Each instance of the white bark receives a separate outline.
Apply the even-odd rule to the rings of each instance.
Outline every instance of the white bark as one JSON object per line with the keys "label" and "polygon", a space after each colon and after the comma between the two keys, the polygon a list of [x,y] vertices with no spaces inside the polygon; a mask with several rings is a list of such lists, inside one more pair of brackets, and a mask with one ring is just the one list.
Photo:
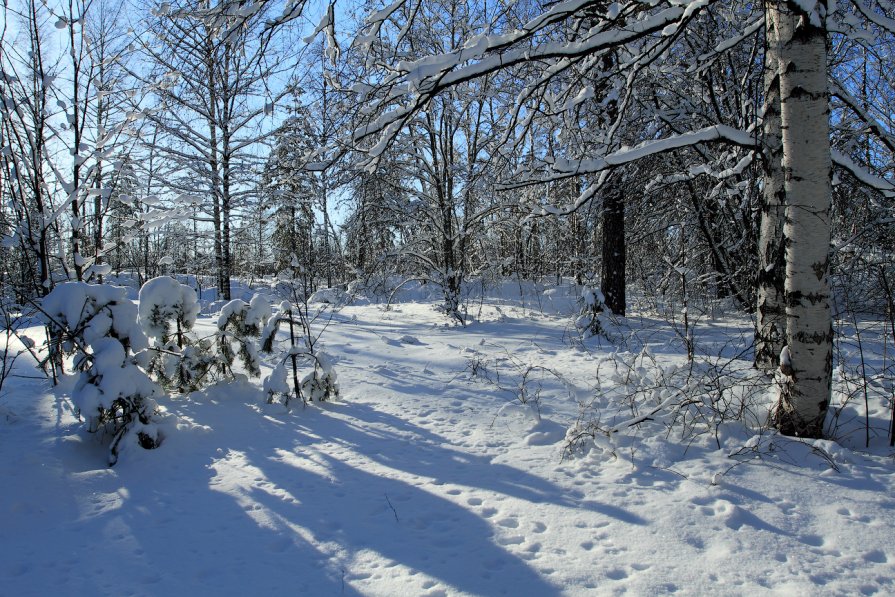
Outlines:
{"label": "white bark", "polygon": [[783,282],[785,269],[783,239],[785,180],[782,159],[780,88],[780,33],[777,28],[782,19],[792,19],[792,14],[781,14],[776,4],[770,3],[767,7],[765,73],[764,79],[765,101],[763,111],[764,163],[763,193],[759,239],[759,269],[757,279],[757,305],[755,339],[755,366],[766,371],[774,370],[778,364],[778,356],[783,346],[786,323]]}
{"label": "white bark", "polygon": [[832,336],[828,275],[830,234],[831,174],[832,163],[829,136],[829,106],[827,85],[826,36],[823,14],[827,2],[818,2],[814,10],[821,14],[808,15],[793,2],[776,2],[777,10],[772,10],[781,39],[781,116],[786,205],[784,231],[786,254],[785,300],[786,304],[786,339],[792,367],[781,374],[780,395],[774,418],[775,425],[783,434],[807,437],[820,437],[830,397],[831,378]]}

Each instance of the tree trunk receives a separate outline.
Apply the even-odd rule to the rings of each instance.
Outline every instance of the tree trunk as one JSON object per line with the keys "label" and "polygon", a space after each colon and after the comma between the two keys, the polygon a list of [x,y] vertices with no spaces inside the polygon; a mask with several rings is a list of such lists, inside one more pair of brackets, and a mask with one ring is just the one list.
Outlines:
{"label": "tree trunk", "polygon": [[223,147],[221,164],[222,178],[221,209],[222,231],[221,238],[223,298],[228,301],[232,299],[230,282],[233,274],[233,263],[231,245],[231,221],[232,203],[230,183],[231,169],[229,150],[229,134],[226,127],[222,127],[222,135]]}
{"label": "tree trunk", "polygon": [[784,293],[785,253],[783,243],[783,233],[785,190],[785,180],[782,159],[780,88],[780,32],[778,28],[780,19],[793,17],[775,17],[776,9],[769,6],[766,29],[765,92],[765,104],[763,108],[764,163],[763,190],[758,248],[759,262],[757,281],[757,305],[755,339],[755,367],[765,371],[773,371],[778,366],[780,352],[783,347],[786,323]]}
{"label": "tree trunk", "polygon": [[[789,359],[780,365],[783,372],[778,403],[772,418],[776,426],[783,434],[815,438],[821,436],[830,397],[832,370],[832,333],[828,277],[830,233],[831,177],[831,152],[829,136],[829,106],[827,85],[826,36],[823,16],[818,18],[797,8],[794,2],[778,2],[771,11],[781,38],[781,122],[786,203],[784,233],[786,256],[785,302],[786,306],[786,340]],[[823,13],[827,3],[820,1],[814,9]]]}
{"label": "tree trunk", "polygon": [[81,204],[79,200],[82,188],[81,171],[81,144],[83,128],[82,119],[86,117],[86,108],[84,114],[81,113],[82,108],[80,101],[81,81],[80,83],[81,67],[75,49],[77,47],[74,24],[69,24],[67,28],[69,37],[70,48],[72,80],[71,130],[73,134],[72,145],[71,149],[73,160],[71,187],[69,194],[71,205],[71,249],[74,268],[77,282],[83,281],[83,268],[84,260],[81,254],[81,233],[84,220],[81,213]]}
{"label": "tree trunk", "polygon": [[613,314],[624,316],[626,304],[625,288],[626,262],[625,226],[624,218],[625,208],[624,200],[621,190],[617,188],[610,188],[603,200],[602,219],[603,228],[602,249],[601,289],[604,296],[606,305]]}
{"label": "tree trunk", "polygon": [[211,32],[207,32],[205,39],[205,64],[209,97],[208,102],[209,114],[207,120],[209,131],[209,166],[211,178],[210,187],[213,205],[212,205],[214,253],[218,296],[219,299],[230,300],[229,291],[229,275],[224,255],[222,213],[223,207],[217,133],[217,117],[219,113],[219,99],[215,74],[216,63],[214,49],[214,45]]}
{"label": "tree trunk", "polygon": [[209,122],[211,145],[211,161],[209,165],[211,172],[211,183],[213,230],[214,258],[215,260],[218,297],[226,299],[226,293],[229,285],[225,279],[225,267],[223,255],[221,205],[219,187],[219,166],[217,162],[216,139],[216,128],[213,123]]}
{"label": "tree trunk", "polygon": [[228,301],[232,299],[231,290],[231,279],[234,271],[231,244],[231,215],[232,209],[231,180],[232,158],[230,145],[232,134],[230,127],[232,116],[232,107],[234,97],[231,80],[231,65],[230,61],[233,51],[231,43],[227,40],[220,72],[220,108],[217,112],[219,120],[218,126],[221,132],[221,201],[222,235],[222,258],[223,298]]}
{"label": "tree trunk", "polygon": [[[99,266],[104,263],[103,240],[103,217],[105,208],[103,204],[105,196],[102,192],[103,184],[103,177],[102,160],[98,157],[95,169],[94,187],[97,193],[94,198],[94,239],[94,265]],[[97,101],[96,116],[97,138],[101,140],[104,136],[103,128],[104,104],[101,97]],[[104,69],[104,64],[100,62],[100,73],[99,80],[105,84]],[[102,274],[97,274],[97,283],[103,284]],[[95,152],[97,156],[101,155],[101,148],[97,145]]]}

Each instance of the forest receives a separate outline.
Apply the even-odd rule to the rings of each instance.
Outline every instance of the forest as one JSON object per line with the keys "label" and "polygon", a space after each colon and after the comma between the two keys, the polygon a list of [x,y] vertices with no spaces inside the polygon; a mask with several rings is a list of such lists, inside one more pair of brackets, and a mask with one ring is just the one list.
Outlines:
{"label": "forest", "polygon": [[[262,549],[274,533],[277,557],[310,549],[321,564],[304,588],[312,593],[404,594],[494,594],[611,593],[608,581],[625,582],[634,593],[766,590],[888,593],[895,552],[882,546],[892,503],[865,493],[891,491],[895,417],[895,74],[895,2],[888,0],[178,0],[8,0],[0,24],[0,411],[33,442],[67,474],[108,465],[123,487],[140,494],[140,470],[162,470],[191,452],[186,467],[218,471],[213,481],[255,518],[242,531]],[[746,527],[756,545],[775,534],[801,562],[786,574],[767,554],[747,560],[742,575],[710,581],[711,563],[699,563],[699,582],[658,583],[679,569],[657,555],[662,541],[614,568],[611,548],[560,561],[562,514],[513,535],[519,517],[470,513],[487,498],[421,490],[414,479],[441,477],[519,502],[516,512],[531,518],[541,500],[560,510],[610,498],[602,482],[634,484],[620,505],[583,506],[592,547],[598,517],[677,534],[673,520],[657,522],[636,507],[644,484],[663,492],[661,506],[722,519],[725,533]],[[366,528],[359,495],[336,511],[352,520],[314,527],[329,514],[240,501],[260,491],[295,501],[302,483],[263,467],[265,462],[321,476],[304,482],[341,504],[324,479],[377,486],[376,524],[402,524],[402,506],[466,521],[470,554],[449,553],[437,564],[416,556],[452,533],[421,513],[411,539],[379,526],[345,537],[346,528]],[[819,511],[815,500],[828,471],[853,479],[836,486],[836,499],[866,505],[874,536],[859,555],[863,527],[851,526],[838,580],[817,575],[842,511],[792,520],[763,502],[797,500],[791,510]],[[192,568],[167,585],[141,579],[137,594],[190,592]],[[166,510],[145,496],[103,500],[98,509]],[[370,543],[379,558],[401,563],[395,575],[368,571]],[[476,556],[502,563],[472,580],[461,572]],[[705,501],[699,492],[737,483],[757,488]],[[85,570],[75,584],[82,591],[116,592]],[[209,492],[209,481],[180,471],[170,483]],[[27,487],[7,498],[12,510],[44,481],[29,475]],[[723,536],[725,563],[744,556],[733,534]],[[0,577],[35,583],[34,569],[24,563]],[[406,441],[423,446],[420,463],[401,455]],[[282,591],[283,572],[267,571],[265,587]],[[700,553],[709,541],[707,531],[687,544]],[[149,552],[165,543],[161,531],[147,536]],[[791,496],[801,482],[815,498]],[[100,518],[77,524],[97,533]],[[457,459],[470,458],[470,473],[457,468]]]}

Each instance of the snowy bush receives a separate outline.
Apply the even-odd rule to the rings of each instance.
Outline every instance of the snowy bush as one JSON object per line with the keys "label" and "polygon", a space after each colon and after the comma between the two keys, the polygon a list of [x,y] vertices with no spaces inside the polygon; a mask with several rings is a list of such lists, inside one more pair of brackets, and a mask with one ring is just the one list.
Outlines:
{"label": "snowy bush", "polygon": [[581,295],[579,299],[580,310],[575,322],[577,329],[586,334],[593,336],[606,336],[605,314],[607,310],[605,303],[605,297],[599,288],[583,287]]}
{"label": "snowy bush", "polygon": [[[306,306],[295,306],[284,300],[270,318],[261,334],[261,351],[267,353],[273,353],[275,349],[275,339],[280,326],[285,323],[289,330],[289,348],[280,358],[270,375],[263,380],[263,388],[268,398],[268,403],[274,402],[278,396],[282,397],[284,405],[288,405],[292,397],[299,397],[303,402],[316,401],[324,401],[338,397],[339,389],[336,374],[328,357],[315,349],[315,338],[311,332]],[[313,370],[298,381],[298,370],[300,364],[313,363]],[[289,373],[291,368],[292,389],[289,384]]]}
{"label": "snowy bush", "polygon": [[338,398],[339,394],[339,386],[336,373],[327,355],[319,352],[315,357],[314,369],[303,378],[301,385],[302,396],[308,401],[316,401],[321,402]]}
{"label": "snowy bush", "polygon": [[278,396],[282,397],[284,405],[288,406],[291,399],[293,390],[289,385],[286,360],[281,360],[274,368],[271,373],[263,379],[262,384],[263,391],[267,397],[267,403],[273,404]]}
{"label": "snowy bush", "polygon": [[350,296],[347,291],[340,288],[324,288],[316,291],[309,297],[308,302],[313,302],[329,304],[340,306],[347,304],[350,300]]}
{"label": "snowy bush", "polygon": [[471,380],[487,383],[501,392],[509,401],[503,405],[497,413],[497,417],[509,411],[520,412],[535,425],[541,421],[541,406],[542,396],[551,395],[563,395],[570,400],[572,396],[569,382],[558,372],[550,368],[521,359],[506,351],[496,357],[487,358],[477,350],[468,348],[465,350],[472,355],[467,360],[466,370]]}
{"label": "snowy bush", "polygon": [[765,377],[745,362],[734,360],[699,358],[683,366],[659,362],[649,350],[645,348],[636,354],[614,354],[599,363],[595,399],[582,405],[581,416],[567,434],[566,454],[588,453],[593,447],[614,454],[618,438],[627,434],[640,434],[645,437],[677,435],[680,440],[690,443],[702,438],[721,449],[730,433],[767,428],[770,402]]}
{"label": "snowy bush", "polygon": [[214,353],[212,343],[205,339],[194,343],[188,339],[184,339],[187,345],[181,348],[172,342],[164,345],[155,345],[153,358],[147,370],[165,387],[175,389],[183,394],[197,390],[204,386],[209,373],[215,364],[219,362]]}
{"label": "snowy bush", "polygon": [[[231,301],[222,308],[217,324],[218,365],[224,373],[232,374],[232,367],[237,355],[245,369],[250,375],[256,376],[260,375],[260,366],[255,339],[259,337],[271,314],[270,304],[262,296],[256,295],[251,299],[250,303],[237,299]],[[237,347],[235,352],[233,346]]]}
{"label": "snowy bush", "polygon": [[[4,292],[0,292],[0,325],[3,329],[0,333],[0,400],[4,395],[4,385],[10,377],[16,362],[21,355],[28,352],[38,361],[34,348],[36,343],[22,332],[28,319],[21,315],[22,307],[14,302],[12,297]],[[15,350],[12,345],[16,341],[22,345],[22,349]]]}
{"label": "snowy bush", "polygon": [[139,294],[139,313],[140,323],[147,336],[157,339],[160,343],[165,344],[172,340],[172,334],[179,347],[184,347],[183,333],[191,330],[196,321],[200,308],[196,295],[193,289],[168,276],[162,276],[147,281],[142,287]]}
{"label": "snowy bush", "polygon": [[405,280],[394,272],[394,260],[381,259],[377,268],[369,272],[359,270],[355,272],[355,279],[349,283],[348,292],[350,297],[363,296],[373,302],[387,303],[394,298],[395,293],[403,284]]}
{"label": "snowy bush", "polygon": [[139,296],[139,319],[143,330],[154,342],[154,354],[149,369],[165,386],[175,388],[181,392],[195,391],[199,388],[215,361],[212,351],[212,344],[207,341],[195,342],[185,334],[192,329],[201,310],[194,290],[170,277],[163,276],[147,281],[141,289]]}
{"label": "snowy bush", "polygon": [[162,439],[152,418],[158,409],[154,399],[162,394],[159,386],[152,382],[144,370],[148,363],[148,341],[138,323],[137,308],[126,296],[126,291],[119,287],[72,282],[57,286],[42,302],[42,309],[52,338],[51,353],[74,356],[73,365],[79,376],[71,397],[90,432],[102,432],[111,436],[109,464],[113,466],[126,439],[148,449],[157,447]]}

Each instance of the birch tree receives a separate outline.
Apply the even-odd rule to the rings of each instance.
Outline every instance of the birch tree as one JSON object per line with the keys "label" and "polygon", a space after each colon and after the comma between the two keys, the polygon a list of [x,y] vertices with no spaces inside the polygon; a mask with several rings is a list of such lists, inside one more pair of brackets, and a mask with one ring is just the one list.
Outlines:
{"label": "birch tree", "polygon": [[764,63],[763,147],[763,190],[760,217],[760,231],[758,253],[756,328],[755,333],[755,363],[758,368],[767,371],[772,371],[777,368],[786,330],[784,292],[785,256],[783,242],[783,229],[785,201],[785,180],[782,160],[780,86],[781,62],[781,41],[780,20],[772,17],[780,12],[777,5],[768,5],[766,24],[766,45]]}
{"label": "birch tree", "polygon": [[[770,120],[766,124],[771,150],[765,159],[775,160],[774,85],[779,83],[780,125],[780,162],[783,174],[784,212],[783,240],[785,267],[784,296],[786,318],[779,401],[772,420],[784,434],[819,437],[830,396],[832,342],[828,282],[830,182],[832,158],[829,134],[829,98],[827,90],[827,2],[777,1],[766,4],[768,62],[772,66],[767,85]],[[717,2],[621,2],[613,4],[584,0],[554,3],[522,26],[459,40],[449,52],[399,62],[363,95],[377,97],[384,108],[376,120],[355,132],[358,139],[376,135],[379,147],[386,146],[436,95],[465,82],[536,61],[543,65],[542,78],[530,80],[520,98],[541,97],[556,74],[584,61],[595,61],[619,47],[629,52],[624,67],[629,91],[645,65],[660,60],[698,19],[708,16]],[[549,165],[554,172],[597,175],[644,157],[708,143],[728,143],[757,149],[753,132],[716,124],[644,141],[636,146],[619,148],[600,157],[578,157],[553,160]],[[763,263],[778,259],[772,246],[776,241],[778,208],[768,200],[780,201],[779,172],[774,164],[768,175]],[[370,17],[365,35],[370,40],[404,3],[398,2]],[[572,41],[556,41],[549,32],[585,21],[590,26]],[[741,42],[758,22],[750,22],[741,34],[718,45],[719,53]],[[773,353],[777,345],[773,345],[762,352]],[[576,203],[589,199],[584,194]]]}
{"label": "birch tree", "polygon": [[829,281],[831,179],[832,169],[829,130],[829,97],[827,87],[826,18],[827,2],[818,2],[812,11],[799,10],[794,3],[770,6],[768,16],[779,37],[780,120],[786,205],[783,238],[786,265],[784,291],[786,310],[786,345],[783,349],[780,363],[783,380],[780,385],[780,398],[774,416],[775,425],[783,434],[810,437],[821,437],[830,395],[832,375],[832,330]]}

